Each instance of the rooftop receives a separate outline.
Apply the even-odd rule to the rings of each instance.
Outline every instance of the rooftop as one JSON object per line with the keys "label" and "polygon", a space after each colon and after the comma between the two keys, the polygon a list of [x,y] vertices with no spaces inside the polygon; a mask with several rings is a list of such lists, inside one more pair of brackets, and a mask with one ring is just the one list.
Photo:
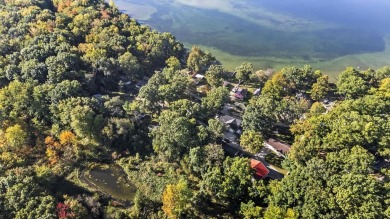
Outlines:
{"label": "rooftop", "polygon": [[290,151],[291,146],[278,140],[270,138],[270,139],[267,140],[266,143],[267,144],[269,145],[278,151],[283,152],[281,153],[286,153]]}
{"label": "rooftop", "polygon": [[251,159],[251,169],[252,167],[255,171],[255,175],[261,178],[265,178],[269,173],[270,172],[261,161],[253,159]]}

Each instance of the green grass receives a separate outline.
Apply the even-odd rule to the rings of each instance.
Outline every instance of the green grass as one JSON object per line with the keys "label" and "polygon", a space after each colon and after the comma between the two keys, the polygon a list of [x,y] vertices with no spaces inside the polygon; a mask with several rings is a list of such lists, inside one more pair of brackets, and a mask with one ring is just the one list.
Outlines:
{"label": "green grass", "polygon": [[270,163],[278,166],[282,166],[282,161],[285,159],[282,157],[280,157],[275,154],[271,152],[272,153],[268,153],[265,157],[265,160]]}

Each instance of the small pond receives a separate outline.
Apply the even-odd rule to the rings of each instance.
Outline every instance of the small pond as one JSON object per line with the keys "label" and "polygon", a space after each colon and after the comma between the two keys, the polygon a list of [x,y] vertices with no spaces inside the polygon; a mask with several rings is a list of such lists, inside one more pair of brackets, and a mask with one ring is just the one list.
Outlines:
{"label": "small pond", "polygon": [[136,191],[136,187],[132,183],[128,181],[125,173],[122,168],[114,164],[108,165],[101,165],[97,166],[90,170],[85,171],[81,176],[81,180],[89,186],[111,196],[116,199],[124,201],[132,201],[134,197]]}

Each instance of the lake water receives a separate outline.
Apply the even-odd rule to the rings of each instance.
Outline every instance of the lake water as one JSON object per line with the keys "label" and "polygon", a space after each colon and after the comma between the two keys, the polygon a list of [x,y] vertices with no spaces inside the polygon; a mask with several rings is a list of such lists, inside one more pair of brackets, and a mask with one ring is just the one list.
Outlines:
{"label": "lake water", "polygon": [[211,51],[222,63],[225,67],[231,70],[242,62],[247,61],[252,62],[256,68],[274,68],[278,69],[284,66],[309,64],[335,75],[340,72],[348,66],[372,67],[374,68],[389,64],[390,56],[387,46],[390,42],[390,0],[329,0],[325,1],[305,0],[245,0],[239,1],[225,0],[117,0],[115,2],[119,9],[129,14],[140,21],[160,31],[171,32],[188,47],[192,45],[198,45],[204,49]]}

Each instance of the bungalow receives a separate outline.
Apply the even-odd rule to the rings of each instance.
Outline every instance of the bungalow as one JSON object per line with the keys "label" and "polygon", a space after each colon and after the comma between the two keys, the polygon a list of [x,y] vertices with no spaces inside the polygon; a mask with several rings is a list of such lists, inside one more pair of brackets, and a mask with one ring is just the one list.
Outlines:
{"label": "bungalow", "polygon": [[291,147],[291,146],[278,140],[270,138],[265,142],[265,146],[270,149],[276,153],[281,155],[283,156],[288,153]]}
{"label": "bungalow", "polygon": [[247,89],[243,88],[240,88],[238,83],[231,91],[231,96],[235,98],[235,99],[242,100],[245,98],[248,92]]}
{"label": "bungalow", "polygon": [[261,161],[253,159],[251,159],[251,168],[255,170],[255,176],[261,179],[263,179],[268,176],[269,172],[270,172],[267,168]]}

